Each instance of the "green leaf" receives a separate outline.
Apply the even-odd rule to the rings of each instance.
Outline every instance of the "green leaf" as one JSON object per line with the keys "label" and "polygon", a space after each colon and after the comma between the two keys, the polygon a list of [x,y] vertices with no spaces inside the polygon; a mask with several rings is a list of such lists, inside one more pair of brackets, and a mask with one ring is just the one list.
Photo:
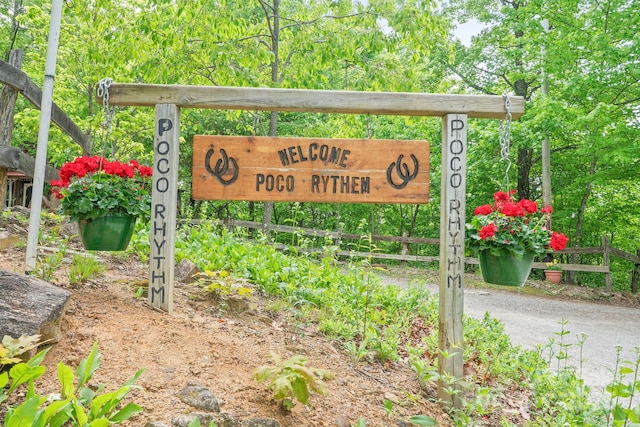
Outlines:
{"label": "green leaf", "polygon": [[272,387],[275,399],[280,400],[286,398],[292,390],[292,386],[289,380],[285,377],[279,377],[273,382]]}
{"label": "green leaf", "polygon": [[84,426],[88,421],[88,417],[85,410],[81,405],[77,403],[73,403],[73,408],[75,415],[75,419],[78,425],[80,426]]}
{"label": "green leaf", "polygon": [[252,378],[253,378],[260,383],[265,381],[269,379],[272,375],[274,375],[277,370],[276,368],[269,366],[259,366],[261,367],[256,368],[253,374]]}
{"label": "green leaf", "polygon": [[99,368],[101,355],[98,349],[98,342],[96,341],[93,345],[91,351],[87,357],[82,360],[78,366],[77,370],[78,382],[78,387],[81,387],[87,383],[92,377],[95,371]]}
{"label": "green leaf", "polygon": [[8,419],[5,417],[5,427],[32,427],[35,419],[37,415],[37,411],[40,404],[40,397],[36,396],[26,400],[8,415]]}
{"label": "green leaf", "polygon": [[28,388],[26,395],[26,399],[36,396],[34,381],[29,381]]}
{"label": "green leaf", "polygon": [[421,426],[436,426],[437,424],[436,420],[431,417],[424,415],[416,415],[409,418],[409,422],[414,425]]}
{"label": "green leaf", "polygon": [[142,407],[134,403],[128,403],[125,407],[120,410],[111,417],[110,416],[110,421],[114,423],[120,423],[128,419],[132,416],[143,411]]}
{"label": "green leaf", "polygon": [[58,379],[61,385],[61,392],[64,398],[69,399],[75,399],[75,390],[73,382],[74,380],[73,371],[70,366],[65,366],[63,362],[59,362],[58,367]]}
{"label": "green leaf", "polygon": [[40,377],[46,372],[46,368],[42,366],[37,366],[33,367],[25,363],[19,363],[21,364],[14,365],[9,372],[9,374],[13,382],[7,392],[7,395],[12,393],[15,389],[26,382],[33,380]]}
{"label": "green leaf", "polygon": [[54,401],[47,406],[44,411],[43,417],[43,421],[48,422],[50,427],[59,427],[63,425],[70,419],[71,415],[69,410],[71,407],[69,398],[64,400]]}
{"label": "green leaf", "polygon": [[303,378],[297,378],[291,382],[292,391],[292,395],[299,401],[304,404],[308,404],[309,398],[309,391],[307,387],[307,384]]}
{"label": "green leaf", "polygon": [[4,373],[0,373],[0,389],[2,389],[7,385],[8,381],[8,373],[6,372],[2,372]]}
{"label": "green leaf", "polygon": [[[96,419],[101,417],[107,415],[110,407],[115,406],[112,400],[114,396],[114,392],[106,393],[102,395],[95,397],[91,403],[90,408],[90,414],[92,419]],[[114,403],[117,404],[117,402]]]}
{"label": "green leaf", "polygon": [[144,373],[145,369],[140,369],[135,373],[133,377],[132,377],[123,384],[126,386],[130,386],[136,383],[143,373]]}
{"label": "green leaf", "polygon": [[84,406],[88,406],[93,399],[95,397],[96,393],[88,387],[84,386],[78,389],[78,399]]}

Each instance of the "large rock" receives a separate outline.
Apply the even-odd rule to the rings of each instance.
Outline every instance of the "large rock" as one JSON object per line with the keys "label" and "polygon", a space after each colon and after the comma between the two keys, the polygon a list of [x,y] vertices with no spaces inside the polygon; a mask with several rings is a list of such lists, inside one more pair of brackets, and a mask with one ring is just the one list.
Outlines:
{"label": "large rock", "polygon": [[5,334],[16,338],[22,335],[41,335],[40,341],[51,340],[57,341],[60,337],[60,322],[64,312],[65,306],[71,294],[66,290],[59,288],[39,279],[24,275],[0,270],[0,341]]}

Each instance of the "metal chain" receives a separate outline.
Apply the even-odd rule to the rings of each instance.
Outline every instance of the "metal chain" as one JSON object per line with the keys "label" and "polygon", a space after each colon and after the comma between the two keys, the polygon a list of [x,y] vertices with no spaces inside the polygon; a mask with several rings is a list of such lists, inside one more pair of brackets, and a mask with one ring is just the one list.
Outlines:
{"label": "metal chain", "polygon": [[499,126],[499,133],[501,152],[501,161],[506,161],[507,165],[505,175],[506,192],[510,190],[509,185],[509,171],[511,166],[511,162],[509,157],[510,149],[510,129],[512,117],[510,96],[507,93],[505,96],[504,94],[506,114],[504,122],[501,119]]}
{"label": "metal chain", "polygon": [[103,136],[102,140],[107,144],[111,143],[112,156],[114,150],[113,141],[109,141],[111,137],[112,125],[115,112],[114,108],[109,105],[109,89],[114,81],[110,78],[104,78],[98,83],[97,96],[102,98],[105,116],[105,120],[101,124],[103,131]]}
{"label": "metal chain", "polygon": [[97,96],[102,98],[105,115],[105,120],[102,124],[102,126],[110,131],[114,114],[113,108],[110,108],[109,101],[109,89],[113,82],[112,78],[103,78],[98,84],[97,92]]}

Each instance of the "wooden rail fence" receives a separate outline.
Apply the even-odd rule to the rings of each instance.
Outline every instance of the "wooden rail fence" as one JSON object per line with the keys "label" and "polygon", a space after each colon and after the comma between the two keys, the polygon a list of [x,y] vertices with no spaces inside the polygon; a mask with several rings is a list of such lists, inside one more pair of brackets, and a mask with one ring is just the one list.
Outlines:
{"label": "wooden rail fence", "polygon": [[[270,224],[266,227],[260,222],[227,219],[214,222],[231,230],[237,227],[253,230],[264,230],[302,235],[317,238],[330,239],[337,248],[334,255],[338,256],[416,262],[439,262],[439,256],[409,255],[409,245],[439,245],[439,238],[430,238],[408,237],[405,232],[404,236],[366,235],[323,230],[292,226]],[[631,281],[631,292],[637,293],[640,280],[640,248],[635,255],[616,248],[609,245],[607,237],[603,235],[602,246],[598,247],[567,248],[554,254],[567,255],[576,260],[578,255],[595,255],[602,256],[604,262],[600,265],[582,264],[576,262],[560,264],[565,271],[576,272],[603,273],[605,280],[605,287],[608,292],[612,292],[612,282],[610,264],[612,256],[620,258],[634,264]],[[374,242],[392,242],[401,244],[401,254],[376,251],[364,251],[340,249],[343,240],[351,240],[355,241],[364,239]],[[477,258],[465,257],[465,263],[471,265],[479,265]],[[323,248],[313,248],[297,248],[301,251],[314,252],[322,252]],[[534,262],[533,269],[544,269],[547,265],[543,262]],[[191,222],[198,223],[198,219]]]}

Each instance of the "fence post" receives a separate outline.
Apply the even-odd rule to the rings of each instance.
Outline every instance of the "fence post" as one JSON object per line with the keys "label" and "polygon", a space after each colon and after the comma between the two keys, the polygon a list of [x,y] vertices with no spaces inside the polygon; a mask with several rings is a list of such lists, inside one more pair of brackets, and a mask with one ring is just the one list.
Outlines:
{"label": "fence post", "polygon": [[337,261],[338,255],[340,251],[342,238],[343,230],[342,225],[339,225],[336,232],[337,232],[337,236],[333,239],[333,245],[335,248],[333,256]]}
{"label": "fence post", "polygon": [[610,251],[608,239],[606,235],[602,235],[603,255],[603,264],[607,267],[609,271],[604,273],[606,290],[608,292],[612,292],[612,282],[610,270]]}
{"label": "fence post", "polygon": [[[405,239],[407,238],[407,233],[403,231],[402,236],[402,244],[401,255],[403,256],[407,256],[408,254],[408,243]],[[402,260],[401,263],[401,265],[406,265],[407,263],[407,261],[406,260]]]}
{"label": "fence post", "polygon": [[[632,276],[631,289],[633,294],[639,293],[638,292],[638,284],[640,280],[640,263],[636,261],[634,270]],[[638,249],[636,253],[637,257],[640,258],[640,249]]]}

